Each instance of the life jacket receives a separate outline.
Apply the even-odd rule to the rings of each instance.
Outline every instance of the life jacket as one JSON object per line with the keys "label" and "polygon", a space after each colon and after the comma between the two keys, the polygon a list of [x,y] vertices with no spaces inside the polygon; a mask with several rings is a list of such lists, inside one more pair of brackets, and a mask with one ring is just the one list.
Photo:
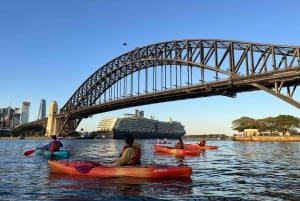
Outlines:
{"label": "life jacket", "polygon": [[57,141],[53,141],[50,146],[49,149],[49,151],[53,151],[51,152],[58,151],[60,148],[60,143]]}
{"label": "life jacket", "polygon": [[135,154],[129,162],[130,165],[139,165],[140,163],[141,153],[141,149],[139,145],[140,144],[133,143],[132,146],[124,146],[120,155],[120,157],[121,157],[125,150],[130,147],[134,148],[135,152]]}
{"label": "life jacket", "polygon": [[206,143],[203,139],[199,144],[199,146],[205,146]]}
{"label": "life jacket", "polygon": [[180,142],[178,142],[175,147],[177,149],[184,149],[184,144]]}

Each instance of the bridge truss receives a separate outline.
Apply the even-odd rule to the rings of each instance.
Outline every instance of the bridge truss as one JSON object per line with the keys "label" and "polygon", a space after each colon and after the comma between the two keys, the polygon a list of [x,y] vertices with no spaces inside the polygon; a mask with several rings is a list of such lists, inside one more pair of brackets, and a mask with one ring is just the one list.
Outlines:
{"label": "bridge truss", "polygon": [[76,129],[82,119],[94,114],[134,106],[162,102],[219,95],[234,97],[240,92],[263,90],[300,109],[300,104],[295,98],[296,90],[300,80],[300,67],[299,63],[300,51],[299,46],[273,45],[247,42],[209,39],[197,39],[193,40],[183,40],[169,41],[136,48],[112,60],[101,67],[88,77],[60,110],[59,116],[62,120],[60,133],[67,136]]}

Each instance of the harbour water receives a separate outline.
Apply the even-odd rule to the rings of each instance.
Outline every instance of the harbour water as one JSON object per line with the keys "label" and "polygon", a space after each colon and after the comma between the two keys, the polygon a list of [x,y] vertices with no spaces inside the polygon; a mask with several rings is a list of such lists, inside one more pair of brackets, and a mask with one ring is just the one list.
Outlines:
{"label": "harbour water", "polygon": [[[45,157],[32,155],[24,156],[24,152],[46,144],[49,140],[14,140],[0,139],[0,200],[4,201],[35,200],[109,200],[236,200],[277,200],[288,200],[292,201],[300,200],[300,142],[291,142],[287,143],[222,141],[208,141],[207,144],[220,146],[218,150],[207,150],[199,156],[187,156],[183,158],[155,153],[153,149],[153,140],[135,140],[142,145],[142,164],[161,164],[176,165],[183,163],[193,168],[193,173],[190,179],[161,179],[157,180],[129,178],[98,178],[76,177],[51,173]],[[79,160],[87,159],[110,162],[116,159],[123,145],[123,140],[72,140],[64,139],[64,149],[71,151],[70,159]],[[186,143],[193,143],[193,140],[185,140]],[[177,141],[171,140],[172,145]]]}

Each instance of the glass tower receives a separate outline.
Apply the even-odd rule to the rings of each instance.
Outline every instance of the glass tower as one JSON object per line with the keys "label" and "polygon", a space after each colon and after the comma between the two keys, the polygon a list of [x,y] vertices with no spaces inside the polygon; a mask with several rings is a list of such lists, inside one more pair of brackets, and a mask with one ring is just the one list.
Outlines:
{"label": "glass tower", "polygon": [[45,99],[41,99],[39,110],[38,116],[38,120],[46,118],[46,100]]}
{"label": "glass tower", "polygon": [[29,112],[30,106],[30,102],[24,101],[22,105],[21,121],[21,124],[28,123],[29,119]]}

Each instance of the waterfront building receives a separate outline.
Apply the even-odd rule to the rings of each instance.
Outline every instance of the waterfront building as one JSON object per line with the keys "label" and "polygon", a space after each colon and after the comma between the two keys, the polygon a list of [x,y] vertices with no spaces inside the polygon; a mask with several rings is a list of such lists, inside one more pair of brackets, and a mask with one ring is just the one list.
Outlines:
{"label": "waterfront building", "polygon": [[20,125],[20,116],[21,116],[20,112],[20,108],[14,108],[14,109],[9,106],[10,107],[4,108],[0,108],[0,129],[6,129],[13,128],[18,125]]}
{"label": "waterfront building", "polygon": [[23,101],[22,106],[21,120],[21,124],[28,123],[29,121],[29,116],[30,102],[27,101]]}
{"label": "waterfront building", "polygon": [[21,115],[20,108],[15,108],[13,114],[12,119],[11,128],[13,128],[19,125],[20,125],[21,121],[20,123]]}
{"label": "waterfront building", "polygon": [[258,136],[259,134],[259,130],[257,129],[244,129],[243,135],[246,136]]}
{"label": "waterfront building", "polygon": [[38,116],[38,120],[43,119],[47,118],[46,117],[46,100],[45,99],[41,99],[39,110]]}
{"label": "waterfront building", "polygon": [[4,121],[3,115],[2,117],[0,113],[0,129],[4,128],[3,127]]}
{"label": "waterfront building", "polygon": [[1,129],[5,128],[9,128],[10,124],[9,119],[10,119],[11,107],[6,107],[8,108],[1,108],[0,111],[0,127]]}

